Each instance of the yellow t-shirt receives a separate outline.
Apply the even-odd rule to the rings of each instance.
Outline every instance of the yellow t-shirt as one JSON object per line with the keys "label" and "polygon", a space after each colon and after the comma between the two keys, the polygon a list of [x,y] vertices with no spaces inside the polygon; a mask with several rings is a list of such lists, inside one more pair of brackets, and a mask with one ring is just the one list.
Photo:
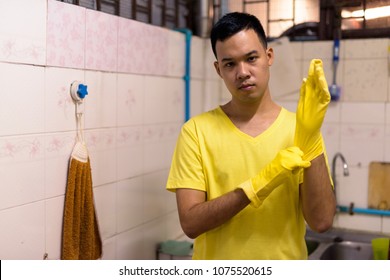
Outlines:
{"label": "yellow t-shirt", "polygon": [[[287,111],[283,107],[274,123],[268,129],[256,137],[252,137],[239,130],[219,107],[213,110],[194,117],[185,123],[180,134],[174,154],[167,184],[167,190],[174,191],[178,188],[189,188],[207,192],[207,200],[211,200],[236,189],[239,184],[254,176],[272,160],[280,150],[293,145],[295,126],[295,114]],[[259,208],[255,208],[249,205],[226,223],[197,237],[194,242],[194,250],[193,259],[307,259],[307,251],[304,238],[305,232],[305,224],[299,200],[299,184],[302,179],[302,174],[293,176],[273,191]]]}

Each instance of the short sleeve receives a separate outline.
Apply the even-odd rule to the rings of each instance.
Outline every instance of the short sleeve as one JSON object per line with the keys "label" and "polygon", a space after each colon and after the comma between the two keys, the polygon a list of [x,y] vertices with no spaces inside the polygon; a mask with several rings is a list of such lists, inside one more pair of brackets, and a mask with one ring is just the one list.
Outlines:
{"label": "short sleeve", "polygon": [[191,120],[184,124],[179,135],[174,152],[167,182],[166,189],[173,192],[179,188],[186,188],[206,191],[204,172],[202,166],[202,157],[200,152],[199,141],[196,130],[196,124]]}

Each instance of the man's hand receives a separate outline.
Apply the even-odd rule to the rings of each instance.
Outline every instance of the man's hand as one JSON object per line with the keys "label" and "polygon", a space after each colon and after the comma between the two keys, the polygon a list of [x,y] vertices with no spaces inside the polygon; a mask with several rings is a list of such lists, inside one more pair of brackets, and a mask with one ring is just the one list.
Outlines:
{"label": "man's hand", "polygon": [[309,161],[302,160],[303,152],[297,147],[291,147],[280,151],[274,159],[254,177],[243,183],[238,188],[242,188],[250,201],[253,207],[259,207],[267,196],[286,179],[293,174],[295,174],[302,168],[306,168],[311,165]]}
{"label": "man's hand", "polygon": [[322,61],[318,59],[313,59],[310,64],[307,79],[304,79],[300,90],[300,98],[298,104],[296,115],[296,127],[294,141],[294,145],[300,148],[304,154],[302,158],[305,160],[310,161],[322,154],[324,150],[321,134],[321,127],[331,98],[329,92],[322,65]]}

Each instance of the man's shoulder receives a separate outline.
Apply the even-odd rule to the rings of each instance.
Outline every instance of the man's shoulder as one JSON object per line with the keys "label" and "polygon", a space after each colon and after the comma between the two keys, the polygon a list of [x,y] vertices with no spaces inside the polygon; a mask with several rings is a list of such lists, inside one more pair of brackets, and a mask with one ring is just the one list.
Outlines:
{"label": "man's shoulder", "polygon": [[206,124],[219,119],[222,117],[221,110],[219,107],[208,111],[203,112],[190,118],[188,122],[187,120],[187,123],[191,123],[196,124],[206,123]]}
{"label": "man's shoulder", "polygon": [[223,122],[223,117],[221,113],[219,108],[217,108],[204,112],[192,117],[183,125],[182,129],[183,131],[191,134],[208,133],[212,133],[215,129],[217,126],[221,126]]}
{"label": "man's shoulder", "polygon": [[290,120],[294,120],[295,122],[296,114],[296,113],[291,111],[288,109],[282,106],[282,110],[281,111],[284,117]]}

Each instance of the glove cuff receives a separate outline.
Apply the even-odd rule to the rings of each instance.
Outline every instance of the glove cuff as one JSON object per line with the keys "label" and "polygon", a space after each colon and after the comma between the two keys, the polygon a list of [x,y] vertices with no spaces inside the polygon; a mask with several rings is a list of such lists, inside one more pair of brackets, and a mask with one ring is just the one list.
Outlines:
{"label": "glove cuff", "polygon": [[246,181],[238,186],[238,188],[241,188],[251,202],[250,205],[255,208],[260,207],[263,202],[274,189],[282,183],[286,176],[279,176],[279,174],[273,174],[276,176],[273,178],[268,178],[266,172],[261,172],[256,176]]}
{"label": "glove cuff", "polygon": [[304,150],[304,154],[302,157],[303,160],[307,161],[311,161],[318,157],[319,156],[324,153],[324,146],[323,139],[321,135],[319,135],[309,148]]}
{"label": "glove cuff", "polygon": [[251,202],[250,205],[255,208],[258,208],[261,204],[261,202],[256,193],[253,187],[252,180],[250,179],[239,185],[238,188],[241,188],[244,192],[248,198]]}

